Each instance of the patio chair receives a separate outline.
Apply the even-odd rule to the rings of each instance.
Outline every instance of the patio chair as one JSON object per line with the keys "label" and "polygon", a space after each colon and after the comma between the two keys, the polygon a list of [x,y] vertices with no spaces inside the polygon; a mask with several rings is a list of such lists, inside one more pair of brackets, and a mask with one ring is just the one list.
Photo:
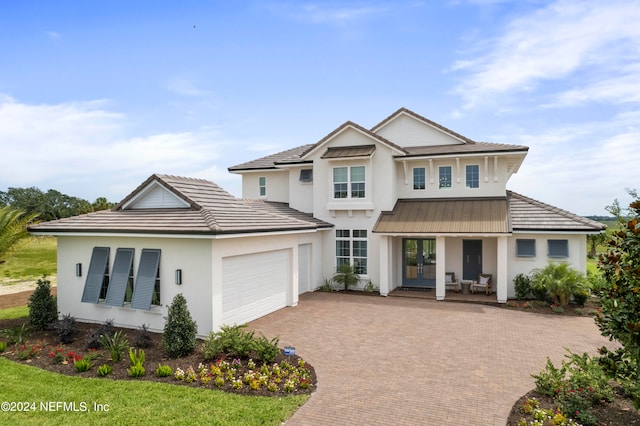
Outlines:
{"label": "patio chair", "polygon": [[461,291],[461,286],[460,281],[456,279],[455,274],[454,272],[446,272],[445,275],[445,289],[448,290],[453,290],[457,292]]}
{"label": "patio chair", "polygon": [[470,288],[471,292],[474,293],[479,289],[485,289],[485,293],[488,295],[492,294],[492,274],[479,274],[479,278],[477,282],[475,281],[471,283]]}

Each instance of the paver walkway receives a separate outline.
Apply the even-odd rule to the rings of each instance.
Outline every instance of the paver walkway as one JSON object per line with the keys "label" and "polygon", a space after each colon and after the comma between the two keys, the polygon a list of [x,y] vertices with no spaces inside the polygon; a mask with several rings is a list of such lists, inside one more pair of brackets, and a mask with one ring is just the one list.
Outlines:
{"label": "paver walkway", "polygon": [[433,300],[320,293],[302,294],[299,306],[283,309],[250,323],[250,328],[271,337],[279,336],[281,345],[296,346],[296,352],[315,367],[319,383],[317,390],[303,407],[287,422],[288,426],[311,425],[504,425],[514,401],[535,386],[530,374],[539,372],[544,366],[548,355],[557,365],[565,356],[565,346],[575,352],[595,353],[597,348],[609,343],[600,333],[591,317],[563,317],[519,312],[496,307],[457,303],[437,302]]}

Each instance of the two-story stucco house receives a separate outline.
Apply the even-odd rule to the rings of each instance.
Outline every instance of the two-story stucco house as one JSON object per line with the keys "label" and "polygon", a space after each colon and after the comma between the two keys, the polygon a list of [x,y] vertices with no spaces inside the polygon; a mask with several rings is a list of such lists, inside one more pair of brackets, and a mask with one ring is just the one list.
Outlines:
{"label": "two-story stucco house", "polygon": [[299,294],[315,289],[343,263],[354,265],[362,287],[370,281],[385,295],[399,287],[432,287],[438,300],[446,299],[450,272],[460,281],[478,281],[481,274],[491,275],[491,297],[502,303],[515,294],[512,278],[553,261],[567,262],[579,270],[586,271],[586,234],[599,233],[605,228],[599,223],[507,190],[507,181],[520,167],[529,149],[525,146],[475,142],[403,107],[369,130],[348,121],[314,144],[305,145],[228,168],[242,177],[243,200],[235,198],[210,181],[154,174],[113,209],[31,226],[31,233],[58,236],[58,282],[59,310],[84,320],[101,321],[111,317],[120,325],[135,327],[145,323],[162,330],[166,307],[176,293],[184,293],[202,335],[227,323],[243,323],[286,306],[296,306]]}

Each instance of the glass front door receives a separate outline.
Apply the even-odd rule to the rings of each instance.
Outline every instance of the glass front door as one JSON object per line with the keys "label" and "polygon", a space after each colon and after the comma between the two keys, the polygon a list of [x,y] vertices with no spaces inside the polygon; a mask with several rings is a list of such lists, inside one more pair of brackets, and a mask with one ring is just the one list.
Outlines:
{"label": "glass front door", "polygon": [[403,239],[403,285],[417,287],[435,287],[436,252],[435,249],[435,239]]}

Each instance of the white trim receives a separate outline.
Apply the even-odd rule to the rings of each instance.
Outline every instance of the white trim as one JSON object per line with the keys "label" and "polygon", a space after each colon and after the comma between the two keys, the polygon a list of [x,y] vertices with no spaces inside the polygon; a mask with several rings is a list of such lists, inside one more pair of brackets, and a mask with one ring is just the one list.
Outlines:
{"label": "white trim", "polygon": [[115,237],[138,238],[156,238],[179,239],[228,239],[232,238],[264,236],[286,235],[308,233],[330,230],[334,228],[320,228],[322,229],[313,228],[315,229],[266,232],[237,233],[231,234],[217,234],[213,235],[209,234],[168,234],[146,233],[112,233],[90,232],[86,233],[76,232],[29,232],[33,235],[39,235],[61,237],[73,236],[74,237]]}

